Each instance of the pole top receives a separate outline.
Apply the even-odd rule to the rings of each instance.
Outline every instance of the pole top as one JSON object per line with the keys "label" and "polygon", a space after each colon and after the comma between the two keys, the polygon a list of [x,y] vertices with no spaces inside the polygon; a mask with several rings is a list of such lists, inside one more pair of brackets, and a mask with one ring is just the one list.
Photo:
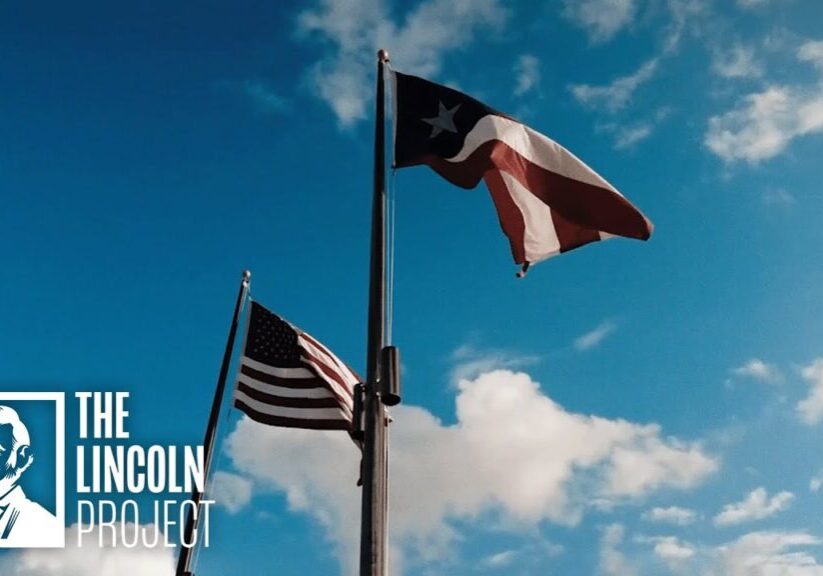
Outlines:
{"label": "pole top", "polygon": [[251,271],[247,269],[243,271],[242,275],[242,279],[244,282],[248,282],[250,280],[251,276]]}
{"label": "pole top", "polygon": [[389,55],[388,51],[384,49],[380,49],[377,53],[378,61],[382,63],[389,62]]}

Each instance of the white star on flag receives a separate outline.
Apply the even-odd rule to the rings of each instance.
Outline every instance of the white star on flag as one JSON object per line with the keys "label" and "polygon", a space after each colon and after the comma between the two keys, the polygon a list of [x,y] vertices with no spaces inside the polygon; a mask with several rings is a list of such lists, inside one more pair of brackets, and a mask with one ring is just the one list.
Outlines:
{"label": "white star on flag", "polygon": [[450,110],[446,108],[442,101],[439,101],[439,107],[438,116],[430,118],[423,118],[422,121],[433,126],[430,138],[434,138],[439,135],[443,130],[454,133],[458,133],[453,118],[456,111],[460,108],[461,104],[458,104],[451,109]]}

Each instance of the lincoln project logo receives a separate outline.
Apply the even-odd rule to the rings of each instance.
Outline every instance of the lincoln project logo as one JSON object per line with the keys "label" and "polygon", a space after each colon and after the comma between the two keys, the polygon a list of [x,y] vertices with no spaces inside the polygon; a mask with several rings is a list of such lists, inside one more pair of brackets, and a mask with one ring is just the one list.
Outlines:
{"label": "lincoln project logo", "polygon": [[0,548],[48,548],[63,547],[65,536],[64,481],[64,395],[60,393],[14,393],[0,392]]}

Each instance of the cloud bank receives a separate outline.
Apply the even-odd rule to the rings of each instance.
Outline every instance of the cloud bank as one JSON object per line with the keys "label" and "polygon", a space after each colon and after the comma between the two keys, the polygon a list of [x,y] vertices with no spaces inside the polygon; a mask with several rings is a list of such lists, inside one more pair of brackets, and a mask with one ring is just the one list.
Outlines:
{"label": "cloud bank", "polygon": [[617,325],[614,321],[606,320],[590,331],[577,337],[574,341],[574,348],[579,351],[586,351],[599,345],[603,340],[617,329]]}
{"label": "cloud bank", "polygon": [[697,513],[693,510],[676,506],[666,507],[667,508],[657,507],[652,509],[643,514],[643,519],[651,522],[666,523],[681,526],[692,524],[697,518]]}
{"label": "cloud bank", "polygon": [[752,358],[742,365],[737,367],[732,370],[732,374],[736,376],[749,378],[767,383],[774,383],[782,381],[783,377],[779,369],[774,365],[767,363],[762,360],[756,358]]}
{"label": "cloud bank", "polygon": [[767,518],[787,509],[794,499],[794,495],[786,491],[776,494],[770,498],[765,488],[761,487],[754,490],[741,502],[726,505],[720,513],[715,516],[714,521],[715,525],[722,526],[732,525]]}
{"label": "cloud bank", "polygon": [[391,45],[391,57],[402,63],[402,71],[434,77],[440,69],[445,51],[460,49],[473,41],[478,33],[501,30],[506,24],[508,12],[501,0],[477,0],[470,2],[455,2],[451,0],[426,0],[397,20],[393,20],[391,14],[400,12],[382,0],[322,0],[316,8],[306,10],[298,16],[298,37],[314,40],[328,48],[325,55],[309,72],[309,82],[316,94],[331,107],[341,127],[347,127],[366,118],[373,91],[373,70],[376,64],[376,50]]}
{"label": "cloud bank", "polygon": [[[6,576],[170,576],[174,574],[175,563],[174,548],[137,546],[133,548],[112,547],[108,529],[102,532],[104,546],[98,547],[93,544],[98,542],[99,532],[84,533],[83,548],[77,548],[78,526],[75,524],[66,530],[66,549],[28,549],[17,551],[0,559],[0,573]],[[130,530],[136,530],[137,526],[129,525]],[[162,534],[158,541],[163,542]],[[127,538],[132,539],[133,532]]]}
{"label": "cloud bank", "polygon": [[614,37],[619,31],[631,24],[634,19],[636,11],[636,5],[635,0],[564,0],[564,15],[578,26],[586,30],[591,41],[598,43],[607,41]]}
{"label": "cloud bank", "polygon": [[[750,164],[756,164],[774,157],[785,151],[791,142],[798,138],[823,132],[823,77],[813,86],[772,84],[760,91],[743,96],[731,110],[710,118],[704,141],[709,150],[726,162],[744,161]],[[810,64],[823,73],[823,41],[809,41],[802,45],[796,55],[798,60]]]}
{"label": "cloud bank", "polygon": [[797,404],[797,410],[801,419],[805,424],[812,425],[819,423],[823,418],[823,358],[819,358],[802,369],[802,376],[806,379],[809,384],[810,389],[807,397]]}
{"label": "cloud bank", "polygon": [[[698,445],[662,436],[660,427],[579,414],[566,410],[544,394],[528,374],[497,369],[458,383],[455,424],[446,425],[422,407],[400,406],[392,412],[392,557],[401,561],[425,562],[445,556],[459,537],[459,524],[482,521],[482,525],[518,532],[533,529],[545,521],[567,525],[575,525],[590,506],[606,502],[617,504],[637,500],[658,489],[688,489],[697,485],[718,469],[718,461]],[[284,492],[291,509],[310,514],[325,527],[347,573],[353,573],[359,510],[359,491],[355,487],[359,454],[346,435],[263,427],[243,418],[227,440],[227,448],[236,469],[254,480],[256,486]]]}

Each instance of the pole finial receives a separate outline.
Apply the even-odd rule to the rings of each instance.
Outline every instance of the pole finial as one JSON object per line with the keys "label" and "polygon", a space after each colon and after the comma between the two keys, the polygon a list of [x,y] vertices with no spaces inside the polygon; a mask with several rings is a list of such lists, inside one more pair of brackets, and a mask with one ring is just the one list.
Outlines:
{"label": "pole finial", "polygon": [[247,269],[243,271],[242,276],[242,280],[246,282],[250,281],[251,275],[251,271]]}
{"label": "pole finial", "polygon": [[389,62],[390,60],[388,51],[384,49],[380,49],[377,53],[378,61],[382,63]]}

